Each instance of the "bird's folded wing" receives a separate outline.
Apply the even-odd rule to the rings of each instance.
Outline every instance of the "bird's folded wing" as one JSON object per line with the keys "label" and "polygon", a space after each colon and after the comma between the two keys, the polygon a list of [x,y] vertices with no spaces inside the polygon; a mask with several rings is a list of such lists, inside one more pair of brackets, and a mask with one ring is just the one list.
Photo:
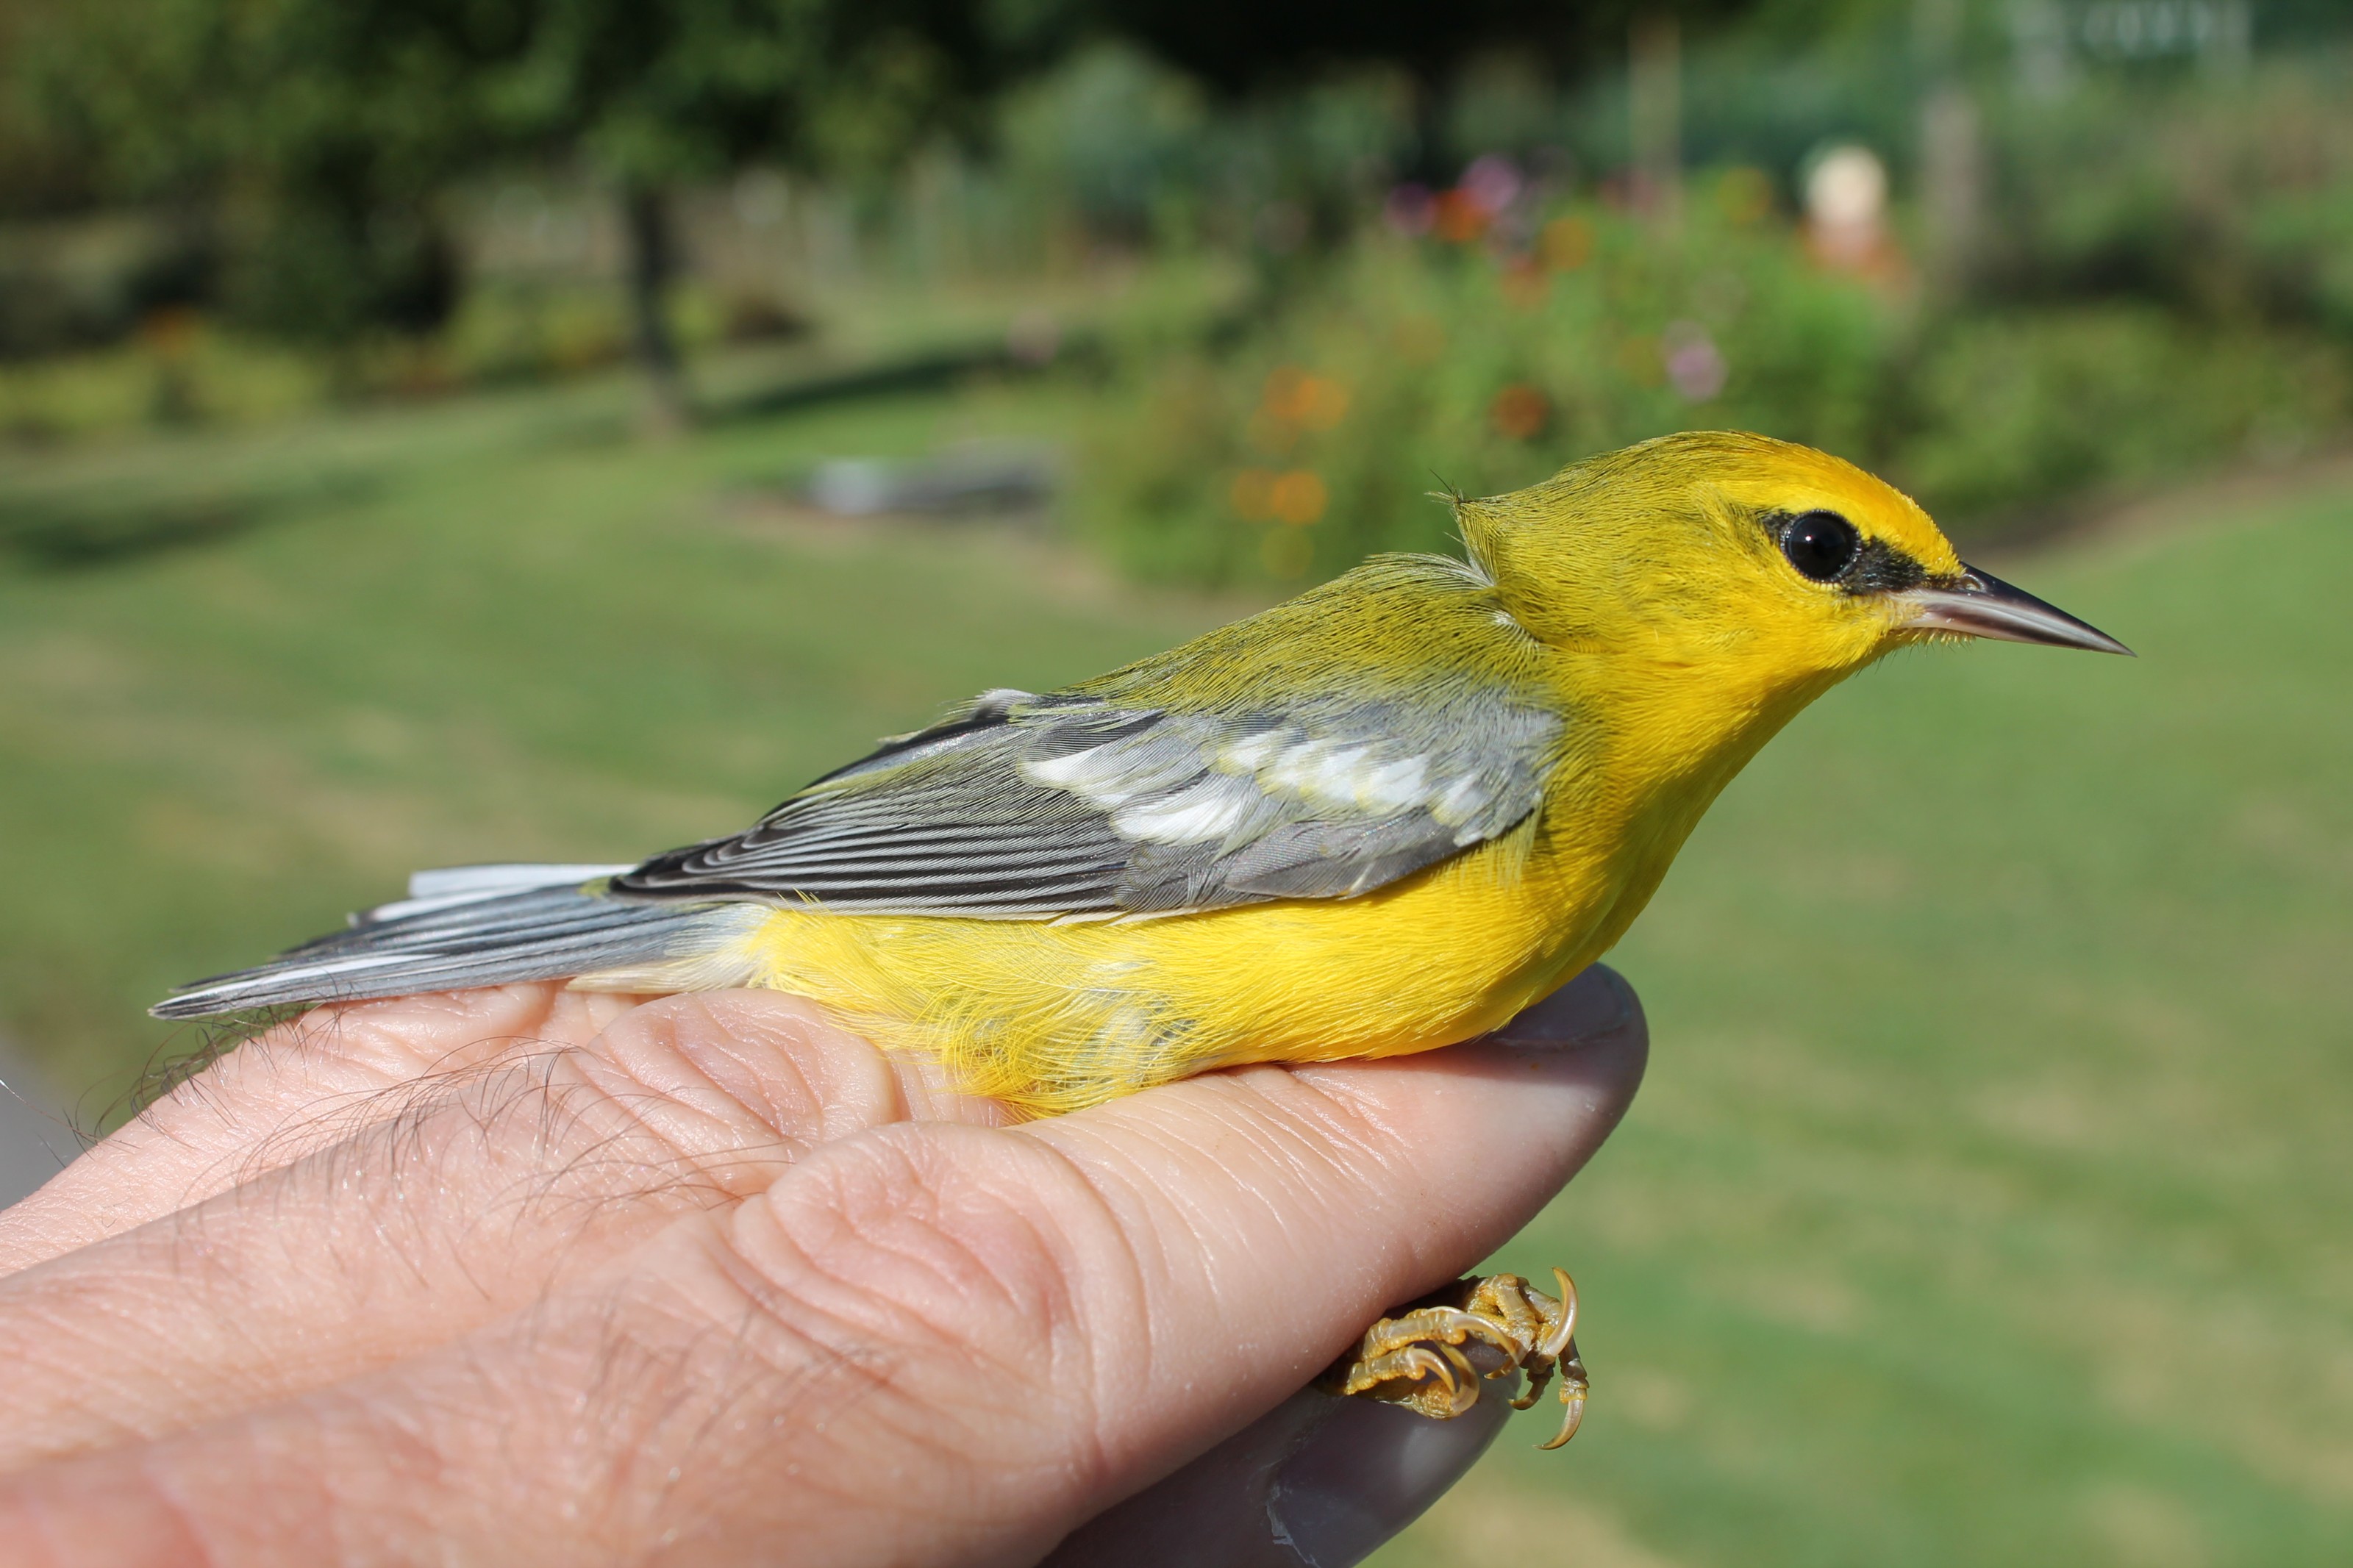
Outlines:
{"label": "bird's folded wing", "polygon": [[1510,830],[1535,810],[1562,719],[1507,689],[1451,679],[1430,694],[1368,700],[1314,691],[1212,712],[1173,710],[1084,693],[990,692],[948,721],[900,740],[805,789],[744,834],[667,853],[613,880],[614,893],[670,899],[758,896],[803,900],[829,910],[1028,920],[1114,918],[1204,910],[1278,899],[1343,898],[1365,892]]}

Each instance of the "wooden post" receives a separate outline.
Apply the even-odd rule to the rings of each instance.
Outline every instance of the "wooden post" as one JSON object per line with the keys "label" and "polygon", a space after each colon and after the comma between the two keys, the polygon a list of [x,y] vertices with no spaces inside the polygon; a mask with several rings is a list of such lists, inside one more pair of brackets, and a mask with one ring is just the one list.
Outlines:
{"label": "wooden post", "polygon": [[1638,14],[1630,26],[1630,44],[1629,108],[1634,198],[1661,227],[1673,228],[1680,223],[1682,197],[1680,22],[1672,12],[1654,7]]}
{"label": "wooden post", "polygon": [[1915,0],[1915,40],[1925,89],[1920,107],[1918,177],[1923,241],[1922,271],[1929,289],[1948,298],[1966,289],[1978,258],[1982,218],[1984,170],[1979,115],[1959,68],[1963,0]]}
{"label": "wooden post", "polygon": [[677,270],[676,240],[668,194],[656,185],[631,182],[621,192],[626,264],[626,281],[633,356],[646,382],[648,425],[655,434],[673,434],[684,428],[692,417],[681,357],[666,312],[668,289]]}

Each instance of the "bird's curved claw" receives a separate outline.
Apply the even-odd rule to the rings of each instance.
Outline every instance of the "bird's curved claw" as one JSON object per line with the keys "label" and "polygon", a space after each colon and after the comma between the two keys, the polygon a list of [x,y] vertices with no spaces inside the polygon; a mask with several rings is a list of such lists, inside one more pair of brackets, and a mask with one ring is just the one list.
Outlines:
{"label": "bird's curved claw", "polygon": [[1590,1384],[1574,1342],[1577,1301],[1575,1285],[1565,1269],[1553,1269],[1560,1296],[1547,1295],[1514,1274],[1464,1279],[1374,1323],[1353,1352],[1318,1378],[1317,1387],[1333,1394],[1400,1404],[1435,1419],[1452,1418],[1476,1405],[1481,1384],[1521,1370],[1528,1375],[1526,1389],[1510,1403],[1514,1409],[1526,1410],[1538,1400],[1556,1371],[1561,1376],[1562,1426],[1541,1448],[1558,1448],[1572,1439],[1581,1422]]}

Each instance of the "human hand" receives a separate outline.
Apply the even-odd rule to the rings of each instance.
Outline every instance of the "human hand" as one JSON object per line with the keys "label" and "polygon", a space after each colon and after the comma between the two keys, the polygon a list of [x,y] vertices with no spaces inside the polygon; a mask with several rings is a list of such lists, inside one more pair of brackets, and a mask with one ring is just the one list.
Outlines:
{"label": "human hand", "polygon": [[1597,968],[1485,1042],[1386,1061],[1214,1073],[1055,1120],[1010,1126],[997,1108],[943,1093],[920,1064],[886,1058],[786,996],[737,991],[638,1001],[529,985],[324,1009],[237,1049],[0,1218],[0,1537],[27,1563],[635,1563],[1278,1564],[1340,1568],[1407,1524],[1478,1457],[1504,1418],[1500,1398],[1451,1422],[1298,1391],[1386,1309],[1460,1273],[1514,1232],[1592,1154],[1634,1093],[1648,1038],[1630,989]]}

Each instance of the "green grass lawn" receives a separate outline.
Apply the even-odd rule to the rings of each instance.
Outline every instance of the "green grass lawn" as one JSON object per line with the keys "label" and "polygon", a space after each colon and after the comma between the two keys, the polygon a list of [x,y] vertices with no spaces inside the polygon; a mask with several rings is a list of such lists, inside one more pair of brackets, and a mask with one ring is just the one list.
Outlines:
{"label": "green grass lawn", "polygon": [[[1999,646],[1933,651],[1873,671],[1805,717],[1725,795],[1618,961],[1645,991],[1656,1038],[1650,1084],[1588,1176],[1504,1255],[1509,1267],[1577,1269],[1597,1394],[1585,1435],[1564,1454],[1535,1454],[1533,1416],[1383,1563],[2338,1565],[2353,1552],[2353,871],[2352,481],[2341,479],[1998,567],[2141,648],[2137,662]],[[628,441],[617,390],[523,394],[246,434],[8,456],[0,479],[0,1024],[65,1083],[122,1085],[172,1035],[139,1012],[172,982],[249,961],[396,890],[411,867],[497,858],[615,858],[734,826],[805,778],[983,686],[1054,684],[1166,644],[1237,607],[1119,588],[1044,541],[1010,529],[818,527],[774,503],[775,482],[814,457],[1068,428],[1086,394],[1048,382],[835,407],[723,426],[666,447]]]}

